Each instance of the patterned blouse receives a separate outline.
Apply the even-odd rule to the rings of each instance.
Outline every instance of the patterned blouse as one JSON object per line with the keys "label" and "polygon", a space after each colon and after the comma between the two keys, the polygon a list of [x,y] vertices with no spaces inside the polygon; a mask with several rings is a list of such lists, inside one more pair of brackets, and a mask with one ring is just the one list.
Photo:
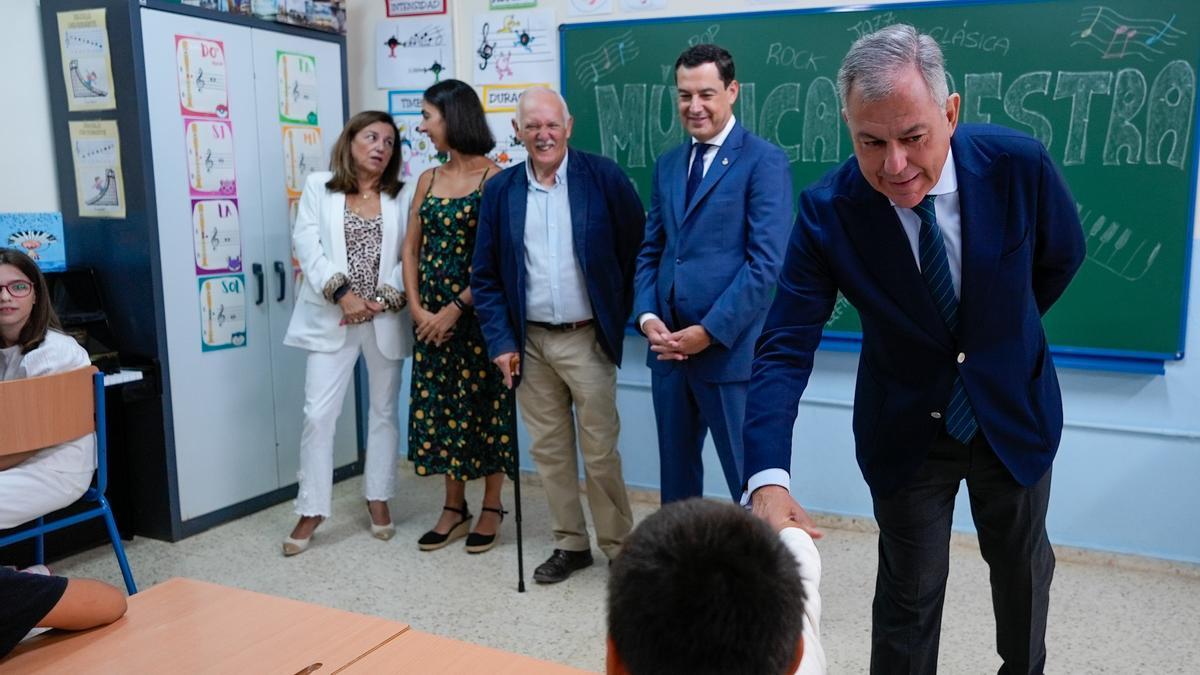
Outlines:
{"label": "patterned blouse", "polygon": [[374,296],[378,281],[382,244],[382,213],[368,220],[347,208],[344,215],[345,238],[351,290],[360,297],[369,298]]}

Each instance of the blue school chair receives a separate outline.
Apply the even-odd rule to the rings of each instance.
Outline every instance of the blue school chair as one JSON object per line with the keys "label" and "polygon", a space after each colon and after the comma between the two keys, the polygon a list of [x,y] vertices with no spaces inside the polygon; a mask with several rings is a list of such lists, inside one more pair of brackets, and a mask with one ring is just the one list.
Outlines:
{"label": "blue school chair", "polygon": [[91,366],[74,371],[41,377],[0,382],[0,409],[5,411],[6,432],[0,442],[0,452],[7,454],[45,448],[78,438],[94,431],[96,436],[97,468],[94,486],[85,492],[79,501],[96,503],[93,507],[82,512],[47,522],[44,517],[37,518],[35,526],[0,538],[0,547],[35,537],[35,555],[38,565],[44,562],[44,535],[95,518],[104,519],[129,596],[135,594],[137,589],[109,503],[105,496],[107,484],[107,445],[104,384],[104,374]]}

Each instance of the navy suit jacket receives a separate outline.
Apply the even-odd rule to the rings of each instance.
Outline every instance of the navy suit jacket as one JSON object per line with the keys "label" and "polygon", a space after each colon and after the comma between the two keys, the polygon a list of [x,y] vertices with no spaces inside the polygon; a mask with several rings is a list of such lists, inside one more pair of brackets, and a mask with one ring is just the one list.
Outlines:
{"label": "navy suit jacket", "polygon": [[1061,393],[1040,319],[1067,287],[1085,256],[1084,238],[1072,196],[1041,143],[1021,133],[991,125],[960,125],[952,138],[962,222],[962,274],[959,336],[951,335],[933,302],[892,205],[865,181],[854,157],[801,194],[798,218],[789,243],[778,292],[757,347],[744,430],[747,477],[767,468],[789,468],[796,409],[811,372],[814,353],[839,289],[860,314],[864,331],[852,417],[858,463],[873,494],[885,497],[906,484],[921,465],[943,422],[930,414],[945,409],[956,373],[961,375],[983,435],[1018,482],[1029,487],[1050,467],[1062,433]]}
{"label": "navy suit jacket", "polygon": [[[690,368],[706,382],[744,381],[749,378],[754,346],[771,300],[791,222],[792,187],[788,161],[782,149],[748,132],[737,122],[710,165],[690,205],[684,205],[692,142],[688,141],[662,155],[656,163],[645,239],[637,259],[635,317],[647,312],[655,313],[672,331],[699,323],[714,340],[709,348],[683,362],[659,361],[651,350],[647,355],[647,366],[661,375],[676,367]],[[674,325],[670,300],[673,292],[678,325]]]}
{"label": "navy suit jacket", "polygon": [[[597,340],[607,357],[618,366],[621,362],[625,324],[630,313],[634,262],[644,230],[645,210],[630,180],[612,160],[571,148],[567,162],[567,186],[575,255],[582,271],[597,330]],[[510,351],[524,354],[526,331],[525,231],[528,182],[525,162],[505,170],[488,182],[481,204],[471,282],[473,300],[491,358]]]}

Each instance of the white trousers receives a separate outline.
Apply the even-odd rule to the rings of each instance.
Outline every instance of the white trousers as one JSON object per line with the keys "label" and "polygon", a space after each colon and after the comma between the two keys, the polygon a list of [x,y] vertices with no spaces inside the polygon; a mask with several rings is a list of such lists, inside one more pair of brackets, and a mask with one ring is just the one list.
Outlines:
{"label": "white trousers", "polygon": [[0,529],[13,528],[74,503],[90,486],[94,472],[64,472],[40,466],[34,461],[27,461],[0,472]]}
{"label": "white trousers", "polygon": [[379,351],[374,325],[368,324],[348,326],[345,344],[335,352],[310,352],[307,358],[305,386],[304,420],[300,444],[299,490],[295,505],[295,513],[302,516],[330,516],[333,472],[333,443],[336,425],[359,353],[363,355],[368,373],[369,405],[367,442],[363,487],[366,500],[389,500],[394,494],[396,457],[399,443],[397,400],[403,361],[388,359]]}

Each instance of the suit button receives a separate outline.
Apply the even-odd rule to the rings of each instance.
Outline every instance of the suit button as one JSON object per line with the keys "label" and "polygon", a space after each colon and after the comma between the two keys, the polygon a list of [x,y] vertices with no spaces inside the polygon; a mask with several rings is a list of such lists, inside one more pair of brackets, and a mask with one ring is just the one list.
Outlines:
{"label": "suit button", "polygon": [[681,262],[683,262],[681,258],[676,258],[675,260],[675,264],[678,265],[683,263]]}
{"label": "suit button", "polygon": [[931,418],[936,419],[940,419],[942,418],[942,414],[938,411],[934,411],[930,413]]}
{"label": "suit button", "polygon": [[958,364],[961,364],[965,362],[966,358],[966,357],[965,353],[959,353],[957,356],[956,360]]}

